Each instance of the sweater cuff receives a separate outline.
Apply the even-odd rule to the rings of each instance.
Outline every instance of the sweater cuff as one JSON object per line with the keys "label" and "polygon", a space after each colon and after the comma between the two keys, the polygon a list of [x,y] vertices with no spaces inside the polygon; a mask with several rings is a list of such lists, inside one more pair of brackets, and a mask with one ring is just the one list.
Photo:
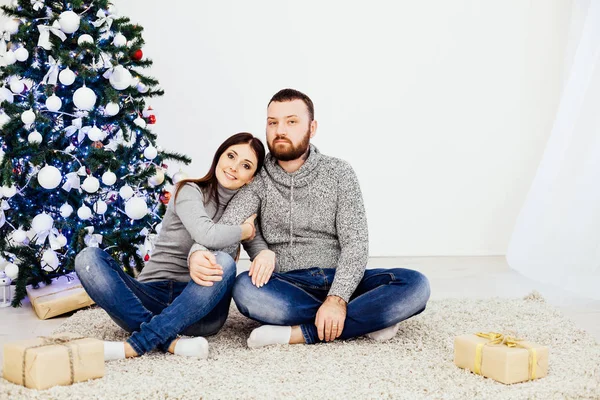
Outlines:
{"label": "sweater cuff", "polygon": [[354,291],[350,289],[334,282],[329,292],[328,291],[328,296],[337,296],[341,298],[347,303],[349,303],[351,297]]}

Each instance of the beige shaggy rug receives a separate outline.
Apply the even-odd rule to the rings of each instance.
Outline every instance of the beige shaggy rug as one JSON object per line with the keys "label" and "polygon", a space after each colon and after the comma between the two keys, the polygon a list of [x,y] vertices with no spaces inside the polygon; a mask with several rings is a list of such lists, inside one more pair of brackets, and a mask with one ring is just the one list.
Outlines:
{"label": "beige shaggy rug", "polygon": [[[558,311],[547,303],[535,292],[523,299],[451,299],[431,301],[425,312],[403,323],[396,337],[383,344],[364,338],[332,344],[283,346],[251,350],[244,345],[249,332],[258,324],[243,317],[233,307],[229,320],[219,334],[209,339],[210,351],[209,359],[201,361],[154,352],[139,358],[107,363],[106,374],[102,379],[39,391],[29,390],[0,379],[0,399],[140,399],[317,398],[346,400],[350,398],[443,399],[600,399],[600,345],[587,333],[578,329]],[[453,365],[453,336],[478,331],[514,331],[520,336],[550,347],[549,376],[539,380],[507,386],[460,369]],[[113,340],[125,340],[126,334],[112,322],[102,309],[95,308],[81,311],[69,318],[56,332],[69,331],[92,337]]]}

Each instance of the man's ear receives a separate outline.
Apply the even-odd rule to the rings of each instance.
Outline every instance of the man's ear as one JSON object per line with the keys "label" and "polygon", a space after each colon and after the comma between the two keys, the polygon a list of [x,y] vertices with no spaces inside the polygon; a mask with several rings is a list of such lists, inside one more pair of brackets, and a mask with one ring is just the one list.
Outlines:
{"label": "man's ear", "polygon": [[313,120],[310,125],[310,138],[313,138],[316,134],[318,124],[316,120]]}

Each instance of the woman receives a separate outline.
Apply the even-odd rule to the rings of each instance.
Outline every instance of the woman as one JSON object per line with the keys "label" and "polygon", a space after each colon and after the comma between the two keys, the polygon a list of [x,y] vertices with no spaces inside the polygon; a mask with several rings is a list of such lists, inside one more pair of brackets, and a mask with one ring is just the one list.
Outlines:
{"label": "woman", "polygon": [[[179,183],[163,219],[161,231],[150,259],[136,280],[125,273],[115,260],[102,249],[90,247],[80,252],[75,261],[75,269],[89,296],[110,315],[118,325],[132,334],[126,342],[104,342],[105,360],[138,356],[156,348],[176,354],[204,358],[208,356],[208,343],[204,337],[217,333],[227,318],[236,271],[236,263],[227,253],[214,252],[217,271],[211,276],[194,276],[191,281],[188,265],[188,253],[195,242],[210,248],[223,248],[254,237],[254,215],[239,226],[222,225],[217,223],[229,201],[240,187],[250,182],[263,165],[265,152],[262,142],[249,133],[239,133],[227,139],[217,150],[208,174],[200,179],[187,179]],[[199,336],[191,339],[176,339],[179,333],[189,336]]]}

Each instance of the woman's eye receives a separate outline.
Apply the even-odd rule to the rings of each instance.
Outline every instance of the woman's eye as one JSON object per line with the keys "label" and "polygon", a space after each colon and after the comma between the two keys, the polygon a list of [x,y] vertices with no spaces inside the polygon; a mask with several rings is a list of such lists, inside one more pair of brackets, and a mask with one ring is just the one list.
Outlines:
{"label": "woman's eye", "polygon": [[232,153],[229,153],[227,154],[228,158],[233,159],[234,157]]}
{"label": "woman's eye", "polygon": [[250,170],[250,166],[248,164],[244,164],[243,167],[248,170]]}

